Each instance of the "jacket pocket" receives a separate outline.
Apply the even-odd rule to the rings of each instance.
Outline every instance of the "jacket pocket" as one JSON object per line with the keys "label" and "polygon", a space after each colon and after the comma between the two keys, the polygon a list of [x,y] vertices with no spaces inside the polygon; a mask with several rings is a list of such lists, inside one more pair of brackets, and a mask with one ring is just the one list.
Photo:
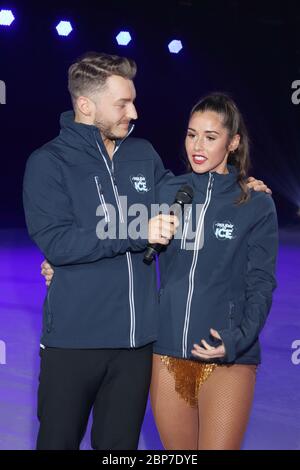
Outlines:
{"label": "jacket pocket", "polygon": [[101,184],[98,176],[94,176],[94,180],[96,185],[97,190],[100,203],[103,209],[105,218],[105,222],[107,223],[110,221],[109,216],[108,208],[107,207],[103,192],[102,186]]}
{"label": "jacket pocket", "polygon": [[243,298],[237,298],[239,299],[230,300],[229,303],[229,313],[228,317],[229,327],[231,329],[233,329],[237,327],[241,324],[242,319],[245,305],[245,299]]}
{"label": "jacket pocket", "polygon": [[231,329],[231,331],[234,327],[234,317],[235,305],[233,301],[229,301],[229,317],[228,315],[229,329]]}
{"label": "jacket pocket", "polygon": [[163,296],[164,288],[160,287],[158,293],[158,301],[160,304],[161,298],[162,294]]}
{"label": "jacket pocket", "polygon": [[51,301],[53,290],[55,275],[54,275],[51,282],[50,286],[48,288],[47,294],[45,302],[45,312],[46,328],[47,334],[51,332],[53,328],[53,311],[51,303]]}

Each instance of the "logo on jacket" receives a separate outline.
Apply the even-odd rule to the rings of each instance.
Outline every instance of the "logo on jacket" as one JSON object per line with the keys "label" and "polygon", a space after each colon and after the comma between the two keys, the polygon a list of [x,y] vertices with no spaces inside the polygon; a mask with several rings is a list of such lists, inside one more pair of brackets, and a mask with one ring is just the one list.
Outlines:
{"label": "logo on jacket", "polygon": [[133,185],[136,191],[140,193],[144,193],[150,191],[151,188],[148,188],[147,185],[146,177],[140,174],[139,175],[130,177],[131,182]]}
{"label": "logo on jacket", "polygon": [[213,227],[214,232],[217,239],[220,240],[232,240],[232,239],[236,238],[236,230],[234,224],[233,225],[230,221],[226,221],[224,222],[214,222]]}

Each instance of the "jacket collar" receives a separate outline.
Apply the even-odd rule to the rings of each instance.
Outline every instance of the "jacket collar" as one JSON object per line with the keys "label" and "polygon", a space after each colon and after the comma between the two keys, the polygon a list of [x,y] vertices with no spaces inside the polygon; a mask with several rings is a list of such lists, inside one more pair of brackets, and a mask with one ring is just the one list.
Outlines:
{"label": "jacket collar", "polygon": [[[106,148],[105,147],[102,138],[98,128],[96,126],[75,122],[74,117],[75,119],[74,111],[70,110],[62,113],[60,117],[60,124],[61,128],[60,135],[66,140],[73,144],[79,147],[96,147],[96,140],[99,144],[102,149]],[[116,148],[121,144],[134,129],[134,124],[130,123],[129,129],[127,135],[122,139],[116,139]]]}
{"label": "jacket collar", "polygon": [[237,172],[236,168],[232,165],[228,165],[228,169],[229,173],[227,174],[220,174],[216,172],[208,172],[203,174],[198,174],[194,172],[191,172],[191,179],[195,190],[203,192],[206,191],[207,185],[209,181],[209,178],[213,178],[213,192],[218,193],[223,193],[232,190],[235,185],[236,187],[237,181]]}

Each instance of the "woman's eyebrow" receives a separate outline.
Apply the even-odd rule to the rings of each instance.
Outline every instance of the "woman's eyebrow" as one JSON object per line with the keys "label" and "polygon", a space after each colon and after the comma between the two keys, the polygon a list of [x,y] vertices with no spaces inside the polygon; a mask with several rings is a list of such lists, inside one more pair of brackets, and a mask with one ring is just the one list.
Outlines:
{"label": "woman's eyebrow", "polygon": [[205,130],[206,133],[214,133],[219,135],[220,133],[216,131],[212,130]]}
{"label": "woman's eyebrow", "polygon": [[[220,135],[220,133],[216,131],[212,130],[206,130],[203,132],[210,133],[214,133]],[[192,131],[196,133],[197,131],[194,129],[190,127],[188,127],[188,130]]]}

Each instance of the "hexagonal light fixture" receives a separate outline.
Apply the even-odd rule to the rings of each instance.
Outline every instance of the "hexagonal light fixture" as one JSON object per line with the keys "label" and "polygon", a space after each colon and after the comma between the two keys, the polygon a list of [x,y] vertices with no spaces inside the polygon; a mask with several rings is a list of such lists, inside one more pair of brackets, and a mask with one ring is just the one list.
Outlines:
{"label": "hexagonal light fixture", "polygon": [[60,36],[68,36],[71,32],[73,29],[71,23],[68,21],[60,21],[56,28],[57,31]]}
{"label": "hexagonal light fixture", "polygon": [[131,37],[130,33],[127,31],[121,31],[116,37],[116,39],[119,45],[126,46],[128,45],[132,38]]}
{"label": "hexagonal light fixture", "polygon": [[174,39],[169,43],[168,48],[171,54],[172,53],[176,53],[176,54],[180,52],[183,47],[182,42],[180,40],[176,40]]}
{"label": "hexagonal light fixture", "polygon": [[10,26],[15,19],[15,18],[11,10],[7,10],[3,9],[0,12],[0,25],[3,26]]}

